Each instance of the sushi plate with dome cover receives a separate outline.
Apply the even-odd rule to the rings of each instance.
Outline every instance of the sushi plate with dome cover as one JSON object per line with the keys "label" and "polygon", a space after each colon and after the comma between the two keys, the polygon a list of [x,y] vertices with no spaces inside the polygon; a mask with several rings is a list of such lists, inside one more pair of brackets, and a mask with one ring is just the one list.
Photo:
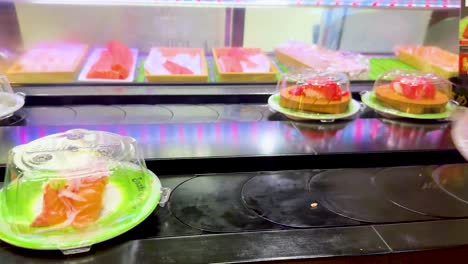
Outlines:
{"label": "sushi plate with dome cover", "polygon": [[91,245],[113,238],[135,227],[154,211],[161,199],[161,194],[168,190],[163,189],[157,176],[146,168],[144,160],[140,158],[135,139],[107,132],[77,129],[48,136],[14,148],[10,151],[5,178],[5,183],[0,193],[0,239],[15,246],[32,249],[47,250],[61,250],[65,254],[88,251]]}

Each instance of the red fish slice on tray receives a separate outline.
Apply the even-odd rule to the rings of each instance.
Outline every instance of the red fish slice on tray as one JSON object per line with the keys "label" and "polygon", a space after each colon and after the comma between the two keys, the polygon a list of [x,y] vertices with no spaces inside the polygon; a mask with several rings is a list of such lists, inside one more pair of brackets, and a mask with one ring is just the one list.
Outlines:
{"label": "red fish slice on tray", "polygon": [[257,64],[251,61],[247,52],[241,48],[233,47],[235,48],[230,48],[227,53],[227,54],[219,56],[219,60],[223,62],[222,63],[224,67],[224,71],[227,72],[244,72],[241,62],[245,63],[247,67],[253,67],[257,66]]}
{"label": "red fish slice on tray", "polygon": [[172,74],[193,74],[193,71],[192,71],[188,68],[174,62],[170,60],[167,60],[162,66]]}
{"label": "red fish slice on tray", "polygon": [[102,51],[99,58],[92,66],[90,70],[87,75],[87,78],[94,79],[120,79],[122,80],[128,78],[131,69],[133,64],[133,56],[131,50],[127,47],[121,43],[116,41],[111,41],[106,45],[106,49]]}

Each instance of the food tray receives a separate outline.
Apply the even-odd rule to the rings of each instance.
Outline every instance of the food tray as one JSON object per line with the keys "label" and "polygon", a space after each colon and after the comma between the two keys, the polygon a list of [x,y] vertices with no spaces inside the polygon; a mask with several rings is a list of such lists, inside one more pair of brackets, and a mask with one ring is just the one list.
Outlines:
{"label": "food tray", "polygon": [[385,72],[391,70],[399,69],[404,70],[414,70],[414,68],[409,65],[394,58],[370,58],[370,63],[369,80],[377,80],[380,75]]}
{"label": "food tray", "polygon": [[276,60],[286,66],[291,70],[298,71],[305,69],[309,69],[316,72],[326,72],[337,73],[342,72],[347,74],[349,79],[354,80],[363,80],[368,79],[369,68],[369,62],[368,58],[360,54],[346,51],[335,51],[309,44],[291,41],[276,48],[274,52]]}
{"label": "food tray", "polygon": [[133,57],[133,64],[131,68],[129,76],[125,79],[121,80],[109,79],[91,79],[86,77],[91,68],[96,61],[98,60],[101,53],[106,48],[97,48],[92,51],[92,52],[85,64],[80,74],[79,73],[78,81],[85,82],[96,82],[119,83],[124,83],[133,82],[135,76],[135,72],[137,63],[138,55],[138,50],[136,49],[130,49],[132,53]]}
{"label": "food tray", "polygon": [[[436,74],[442,77],[447,79],[458,75],[458,59],[456,59],[456,63],[451,67],[445,67],[434,61],[434,59],[439,59],[443,56],[448,59],[452,59],[459,55],[457,55],[436,47],[429,46],[425,47],[413,47],[410,46],[406,47],[398,47],[395,51],[397,59],[419,70],[426,72],[431,72]],[[423,55],[415,53],[423,53]],[[419,49],[417,51],[412,49]]]}
{"label": "food tray", "polygon": [[[71,70],[65,71],[58,71],[36,72],[31,72],[21,71],[19,68],[21,67],[18,61],[9,68],[6,73],[11,83],[59,83],[70,82],[75,81],[80,67],[82,64],[88,51],[88,46],[83,44],[79,44],[82,49],[80,53],[77,57],[74,62]],[[27,51],[26,53],[22,57],[27,55]],[[34,48],[30,49],[33,50]]]}
{"label": "food tray", "polygon": [[218,62],[218,58],[221,53],[227,52],[228,48],[215,48],[211,51],[213,52],[213,57],[215,66],[215,70],[218,76],[219,81],[224,82],[246,82],[250,81],[257,82],[271,82],[276,81],[277,77],[278,71],[276,67],[266,54],[259,48],[242,48],[249,53],[255,53],[259,52],[269,59],[270,63],[270,72],[262,73],[244,73],[222,72]]}
{"label": "food tray", "polygon": [[[199,48],[158,48],[161,53],[166,56],[170,57],[174,56],[179,53],[187,53],[191,55],[199,54],[201,59],[201,64],[202,74],[168,74],[152,75],[145,70],[144,71],[145,77],[148,82],[166,82],[164,83],[173,82],[208,82],[208,71],[206,58],[203,49]],[[141,64],[144,69],[144,62]]]}

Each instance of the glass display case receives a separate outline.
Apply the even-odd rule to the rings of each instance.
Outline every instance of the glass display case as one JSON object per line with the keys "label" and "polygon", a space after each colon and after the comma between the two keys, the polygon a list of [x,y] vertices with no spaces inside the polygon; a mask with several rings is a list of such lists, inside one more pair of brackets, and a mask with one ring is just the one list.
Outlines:
{"label": "glass display case", "polygon": [[[421,65],[402,55],[398,48],[404,46],[435,46],[448,52],[437,62],[446,66],[444,77],[451,77],[457,74],[456,52],[458,54],[457,27],[459,2],[454,1],[217,1],[147,1],[3,1],[1,8],[0,44],[1,48],[1,72],[7,75],[13,83],[20,85],[35,83],[90,83],[94,85],[119,82],[128,84],[181,82],[185,83],[274,82],[278,75],[301,67],[314,68],[321,70],[331,67],[338,71],[352,71],[356,64],[360,65],[360,74],[352,74],[352,79],[373,80],[385,69],[421,68]],[[352,56],[361,56],[359,63]],[[237,47],[233,49],[218,50],[227,47]],[[121,68],[121,73],[113,68]]]}
{"label": "glass display case", "polygon": [[[148,169],[155,173],[164,187],[164,202],[144,220],[140,219],[123,234],[108,241],[96,240],[89,252],[64,258],[59,252],[22,251],[0,242],[0,263],[27,262],[33,257],[52,262],[100,263],[110,261],[117,263],[177,262],[182,263],[222,263],[308,259],[344,256],[351,258],[376,254],[383,259],[409,251],[422,252],[426,249],[468,245],[467,162],[455,147],[464,146],[462,137],[452,142],[451,117],[468,103],[468,86],[463,58],[464,20],[459,17],[465,6],[465,0],[51,0],[0,0],[0,92],[0,145],[0,175],[7,175],[4,186],[22,185],[12,173],[9,151],[40,139],[73,131],[85,131],[134,139]],[[78,156],[75,140],[59,150],[70,157]],[[16,233],[27,239],[36,228],[28,227]],[[45,180],[34,184],[36,194],[45,188]],[[460,120],[456,125],[459,135],[465,130]],[[72,159],[62,164],[76,164]],[[17,208],[10,201],[8,209]],[[63,190],[48,190],[60,194]]]}

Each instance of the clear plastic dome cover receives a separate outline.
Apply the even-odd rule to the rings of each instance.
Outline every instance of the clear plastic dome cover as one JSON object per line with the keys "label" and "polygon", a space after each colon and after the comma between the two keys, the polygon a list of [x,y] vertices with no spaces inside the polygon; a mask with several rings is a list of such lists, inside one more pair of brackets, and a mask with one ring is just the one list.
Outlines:
{"label": "clear plastic dome cover", "polygon": [[23,107],[24,103],[24,99],[25,95],[21,93],[14,93],[6,76],[0,74],[0,120],[8,117],[18,110]]}
{"label": "clear plastic dome cover", "polygon": [[449,81],[434,74],[417,71],[405,70],[394,70],[383,73],[377,80],[374,85],[374,94],[377,100],[385,106],[405,113],[416,114],[426,114],[441,113],[446,110],[446,106],[452,97],[452,85]]}
{"label": "clear plastic dome cover", "polygon": [[351,99],[351,94],[349,88],[349,80],[345,74],[324,73],[320,73],[311,70],[292,73],[283,75],[278,82],[277,86],[280,97],[279,103],[281,107],[312,113],[323,114],[338,114],[346,112]]}
{"label": "clear plastic dome cover", "polygon": [[63,250],[84,247],[109,239],[132,228],[145,219],[155,208],[161,197],[161,186],[157,177],[146,168],[144,160],[140,158],[135,139],[107,132],[83,130],[79,129],[52,135],[36,140],[28,144],[18,146],[10,150],[4,185],[0,195],[2,207],[0,211],[0,239],[17,246],[35,249],[59,249]]}

